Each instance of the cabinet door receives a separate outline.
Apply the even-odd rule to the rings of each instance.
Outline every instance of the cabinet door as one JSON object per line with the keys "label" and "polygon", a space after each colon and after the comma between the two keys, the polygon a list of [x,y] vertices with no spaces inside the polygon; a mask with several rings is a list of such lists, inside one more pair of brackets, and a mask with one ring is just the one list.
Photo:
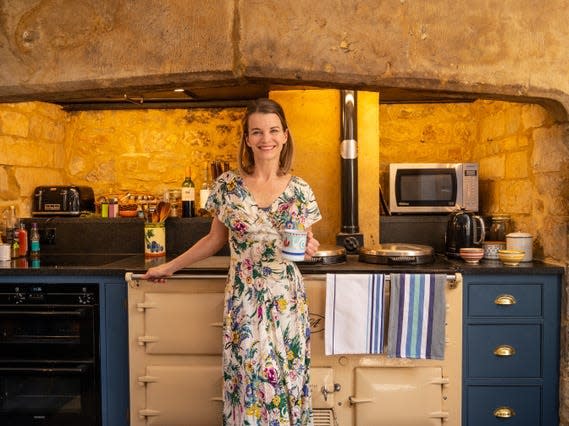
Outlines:
{"label": "cabinet door", "polygon": [[146,407],[141,414],[147,415],[147,425],[185,426],[190,425],[215,426],[222,424],[223,401],[222,396],[222,382],[221,359],[218,366],[190,365],[170,366],[164,365],[148,366],[146,379]]}
{"label": "cabinet door", "polygon": [[467,398],[467,426],[554,426],[543,424],[541,416],[541,386],[468,386],[466,390]]}
{"label": "cabinet door", "polygon": [[522,285],[477,284],[468,286],[468,297],[467,314],[470,318],[479,317],[489,317],[489,316],[501,318],[524,317],[538,317],[542,316],[543,303],[542,284]]}
{"label": "cabinet door", "polygon": [[470,325],[467,329],[467,360],[466,370],[467,376],[472,378],[509,377],[539,378],[542,374],[541,367],[541,326],[537,324],[517,324],[515,325]]}
{"label": "cabinet door", "polygon": [[221,323],[223,315],[223,294],[217,293],[163,293],[147,292],[145,296],[144,336],[141,336],[141,340],[145,341],[147,354],[221,354],[222,346],[222,332]]}

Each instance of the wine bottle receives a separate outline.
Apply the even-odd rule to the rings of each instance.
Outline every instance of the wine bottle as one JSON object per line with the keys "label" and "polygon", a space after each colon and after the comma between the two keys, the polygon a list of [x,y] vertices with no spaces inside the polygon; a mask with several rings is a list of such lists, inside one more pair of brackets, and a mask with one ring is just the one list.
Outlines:
{"label": "wine bottle", "polygon": [[195,186],[191,178],[191,168],[187,166],[185,178],[182,184],[181,190],[182,210],[182,217],[185,218],[194,217],[195,213]]}

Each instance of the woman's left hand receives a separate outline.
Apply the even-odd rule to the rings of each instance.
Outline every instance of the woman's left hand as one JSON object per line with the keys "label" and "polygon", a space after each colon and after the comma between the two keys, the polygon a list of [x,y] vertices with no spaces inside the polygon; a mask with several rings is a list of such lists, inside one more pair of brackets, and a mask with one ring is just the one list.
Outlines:
{"label": "woman's left hand", "polygon": [[305,259],[310,259],[317,252],[320,245],[319,240],[315,239],[313,234],[311,230],[307,230],[307,239],[305,255]]}

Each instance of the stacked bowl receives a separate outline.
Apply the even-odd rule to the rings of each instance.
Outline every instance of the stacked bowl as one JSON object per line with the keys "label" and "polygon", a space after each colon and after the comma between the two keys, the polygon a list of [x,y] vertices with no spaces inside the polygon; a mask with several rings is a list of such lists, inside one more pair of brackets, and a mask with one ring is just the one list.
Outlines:
{"label": "stacked bowl", "polygon": [[462,259],[466,262],[470,264],[477,264],[484,255],[484,249],[480,248],[471,247],[467,248],[460,248],[459,253]]}
{"label": "stacked bowl", "polygon": [[517,266],[521,262],[525,255],[525,250],[498,250],[498,255],[500,260],[504,265],[509,266]]}

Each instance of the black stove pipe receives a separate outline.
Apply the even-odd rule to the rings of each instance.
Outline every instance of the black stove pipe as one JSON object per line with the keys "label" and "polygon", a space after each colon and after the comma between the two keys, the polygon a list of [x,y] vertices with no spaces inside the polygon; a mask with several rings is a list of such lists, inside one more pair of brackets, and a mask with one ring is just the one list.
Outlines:
{"label": "black stove pipe", "polygon": [[345,247],[348,252],[354,252],[363,245],[363,236],[359,234],[358,213],[358,174],[357,151],[357,92],[352,90],[342,90],[340,110],[341,116],[341,232],[337,237],[337,244]]}
{"label": "black stove pipe", "polygon": [[357,118],[356,109],[357,95],[355,91],[349,90],[342,90],[341,93],[341,179],[341,232],[346,233],[356,233],[359,231],[358,218],[358,193],[357,195],[358,181],[357,144]]}

